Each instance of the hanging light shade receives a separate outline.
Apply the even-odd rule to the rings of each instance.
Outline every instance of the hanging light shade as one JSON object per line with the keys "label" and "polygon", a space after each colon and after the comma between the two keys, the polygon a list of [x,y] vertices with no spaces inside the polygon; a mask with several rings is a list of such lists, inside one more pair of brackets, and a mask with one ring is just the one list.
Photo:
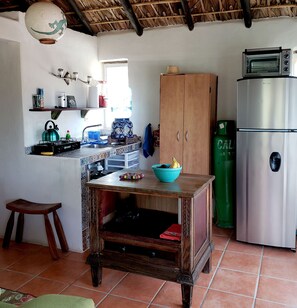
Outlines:
{"label": "hanging light shade", "polygon": [[53,44],[63,36],[67,26],[67,21],[65,15],[61,9],[50,1],[42,1],[36,2],[29,7],[25,15],[25,22],[27,29],[32,36],[44,44]]}

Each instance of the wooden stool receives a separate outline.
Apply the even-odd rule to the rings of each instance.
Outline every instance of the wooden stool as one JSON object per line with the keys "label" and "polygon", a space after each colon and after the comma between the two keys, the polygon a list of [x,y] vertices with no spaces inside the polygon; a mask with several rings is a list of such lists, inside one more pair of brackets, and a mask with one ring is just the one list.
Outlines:
{"label": "wooden stool", "polygon": [[40,203],[36,203],[21,199],[6,204],[6,208],[12,211],[9,220],[8,220],[4,237],[2,247],[4,248],[8,248],[10,243],[11,236],[14,224],[14,216],[15,212],[19,212],[18,218],[16,234],[15,241],[17,243],[21,243],[23,238],[24,218],[24,214],[43,214],[44,216],[45,226],[48,243],[51,256],[55,260],[59,259],[58,252],[54,235],[48,216],[49,213],[53,213],[54,222],[58,238],[63,252],[67,252],[69,250],[68,246],[61,222],[56,211],[57,209],[61,208],[61,203],[46,204]]}

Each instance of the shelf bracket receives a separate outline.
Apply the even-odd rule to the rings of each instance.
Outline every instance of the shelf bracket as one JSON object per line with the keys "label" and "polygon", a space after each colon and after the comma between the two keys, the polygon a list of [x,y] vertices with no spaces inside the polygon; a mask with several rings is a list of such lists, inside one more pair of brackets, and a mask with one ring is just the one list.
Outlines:
{"label": "shelf bracket", "polygon": [[59,116],[62,111],[61,110],[57,110],[55,111],[51,111],[51,118],[52,120],[56,120]]}
{"label": "shelf bracket", "polygon": [[69,72],[66,72],[64,76],[65,77],[62,77],[67,85],[71,84],[70,83],[70,81],[71,77]]}
{"label": "shelf bracket", "polygon": [[89,111],[90,110],[81,110],[81,118],[85,118],[85,117]]}

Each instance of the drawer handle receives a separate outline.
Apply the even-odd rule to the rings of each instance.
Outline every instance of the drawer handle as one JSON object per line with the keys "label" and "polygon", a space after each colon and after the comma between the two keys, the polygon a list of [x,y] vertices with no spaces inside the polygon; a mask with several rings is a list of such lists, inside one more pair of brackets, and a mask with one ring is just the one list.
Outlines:
{"label": "drawer handle", "polygon": [[149,255],[151,258],[155,258],[156,256],[156,252],[152,251],[151,252],[150,250]]}
{"label": "drawer handle", "polygon": [[188,141],[188,131],[186,131],[185,136],[185,140]]}
{"label": "drawer handle", "polygon": [[126,246],[122,246],[120,249],[121,251],[125,253],[126,251]]}
{"label": "drawer handle", "polygon": [[181,140],[180,139],[180,132],[178,130],[176,137],[177,141]]}

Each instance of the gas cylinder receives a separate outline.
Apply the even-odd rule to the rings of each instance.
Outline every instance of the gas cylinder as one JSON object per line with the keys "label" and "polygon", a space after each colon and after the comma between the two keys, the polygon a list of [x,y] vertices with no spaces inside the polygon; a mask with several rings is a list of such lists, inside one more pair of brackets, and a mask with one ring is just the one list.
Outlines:
{"label": "gas cylinder", "polygon": [[215,222],[218,227],[227,228],[233,228],[235,223],[234,221],[235,217],[236,179],[236,157],[235,148],[236,132],[235,121],[229,120],[219,120],[216,125],[216,129],[213,141],[214,142],[213,151],[214,155],[213,160],[213,166],[215,178],[214,185],[215,209]]}

